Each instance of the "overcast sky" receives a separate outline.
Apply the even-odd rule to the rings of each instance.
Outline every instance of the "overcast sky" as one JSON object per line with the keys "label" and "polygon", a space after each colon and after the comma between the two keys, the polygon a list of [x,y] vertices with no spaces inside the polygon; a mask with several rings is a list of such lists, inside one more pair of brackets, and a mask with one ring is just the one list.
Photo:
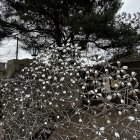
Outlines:
{"label": "overcast sky", "polygon": [[120,12],[126,12],[133,13],[140,12],[140,0],[123,0],[124,2],[124,4],[121,9]]}

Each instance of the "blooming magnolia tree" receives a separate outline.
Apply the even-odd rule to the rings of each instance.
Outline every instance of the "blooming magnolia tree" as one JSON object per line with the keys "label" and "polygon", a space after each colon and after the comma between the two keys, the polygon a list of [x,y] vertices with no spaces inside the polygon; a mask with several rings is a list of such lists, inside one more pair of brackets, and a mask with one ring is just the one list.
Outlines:
{"label": "blooming magnolia tree", "polygon": [[21,139],[26,140],[44,140],[48,139],[53,140],[71,140],[112,139],[140,139],[140,131],[138,128],[140,121],[139,110],[140,112],[138,83],[135,77],[136,73],[127,74],[127,66],[121,66],[120,61],[113,65],[112,65],[105,61],[103,61],[100,65],[92,67],[82,65],[80,61],[80,49],[77,45],[67,44],[66,46],[58,47],[51,46],[49,54],[50,54],[49,60],[45,54],[44,54],[32,62],[29,67],[26,67],[18,74],[14,78],[1,81],[2,105],[3,106],[2,110],[4,126],[3,124],[5,139],[8,140],[17,140]]}

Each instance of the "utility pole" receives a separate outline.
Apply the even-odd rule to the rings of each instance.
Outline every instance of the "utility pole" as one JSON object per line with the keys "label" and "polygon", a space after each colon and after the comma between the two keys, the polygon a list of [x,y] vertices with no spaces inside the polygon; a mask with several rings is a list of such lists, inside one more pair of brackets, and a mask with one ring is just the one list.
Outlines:
{"label": "utility pole", "polygon": [[17,38],[17,43],[16,54],[16,61],[18,58],[18,36]]}

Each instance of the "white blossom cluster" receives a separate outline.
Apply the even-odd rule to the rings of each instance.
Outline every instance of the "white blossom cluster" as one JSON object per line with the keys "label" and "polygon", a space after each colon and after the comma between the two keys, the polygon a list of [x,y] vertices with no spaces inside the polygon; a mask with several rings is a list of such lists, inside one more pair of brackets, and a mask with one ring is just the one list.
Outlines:
{"label": "white blossom cluster", "polygon": [[44,54],[32,62],[29,67],[25,67],[20,74],[16,74],[15,78],[1,81],[0,91],[2,94],[2,110],[4,126],[3,125],[4,130],[5,140],[21,140],[19,139],[28,140],[69,140],[73,139],[78,140],[107,139],[120,139],[124,140],[128,138],[133,139],[140,139],[140,133],[138,128],[140,121],[139,110],[140,112],[138,83],[135,77],[136,73],[127,74],[127,66],[121,66],[120,61],[112,65],[105,61],[101,64],[97,66],[83,66],[80,62],[80,48],[76,45],[68,44],[61,47],[51,46],[50,58],[47,64],[46,61],[46,54]]}

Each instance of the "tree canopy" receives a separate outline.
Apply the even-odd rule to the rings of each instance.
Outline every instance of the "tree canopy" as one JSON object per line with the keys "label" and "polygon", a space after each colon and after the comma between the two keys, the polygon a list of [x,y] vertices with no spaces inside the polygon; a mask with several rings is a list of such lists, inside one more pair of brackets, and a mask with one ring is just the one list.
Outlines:
{"label": "tree canopy", "polygon": [[[138,45],[140,37],[137,32],[138,27],[138,23],[137,19],[133,24],[134,19],[129,18],[124,14],[116,17],[116,14],[122,5],[121,0],[100,0],[96,1],[92,0],[47,0],[21,0],[23,1],[17,0],[3,0],[4,10],[3,14],[4,18],[1,18],[0,25],[3,29],[8,28],[13,31],[21,35],[21,39],[29,46],[34,42],[40,47],[45,47],[49,44],[55,42],[58,46],[62,46],[62,44],[66,44],[68,40],[73,43],[78,42],[83,46],[90,42],[94,43],[98,47],[106,50],[109,48],[121,48],[120,54],[124,54],[132,53],[134,46]],[[106,41],[108,43],[102,43],[102,41]],[[4,37],[10,33],[7,32]],[[138,19],[139,15],[134,18]]]}

